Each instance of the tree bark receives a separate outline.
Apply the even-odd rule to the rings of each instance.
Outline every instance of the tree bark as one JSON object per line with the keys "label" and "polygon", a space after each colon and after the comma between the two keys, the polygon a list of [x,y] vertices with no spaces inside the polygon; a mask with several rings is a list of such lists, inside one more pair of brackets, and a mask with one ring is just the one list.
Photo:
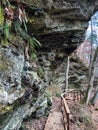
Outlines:
{"label": "tree bark", "polygon": [[91,70],[89,78],[89,83],[87,93],[86,97],[87,95],[86,104],[87,106],[90,100],[92,91],[94,86],[93,87],[95,75],[96,70],[96,66],[98,53],[98,47],[97,47],[94,54],[93,59],[91,66]]}
{"label": "tree bark", "polygon": [[69,73],[69,68],[70,64],[69,55],[67,61],[67,62],[66,75],[66,89],[68,89],[68,79],[69,75],[68,77]]}
{"label": "tree bark", "polygon": [[92,74],[89,86],[90,86],[88,92],[86,104],[87,106],[90,100],[91,96],[91,95],[93,88],[94,81],[95,73],[95,65],[94,67],[93,74]]}

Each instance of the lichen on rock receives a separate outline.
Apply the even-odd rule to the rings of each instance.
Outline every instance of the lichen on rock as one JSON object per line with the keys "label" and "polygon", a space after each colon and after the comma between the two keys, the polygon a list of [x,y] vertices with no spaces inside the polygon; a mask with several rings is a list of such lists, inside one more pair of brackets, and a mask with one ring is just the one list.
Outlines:
{"label": "lichen on rock", "polygon": [[[77,0],[78,1],[72,0],[43,0],[19,0],[20,4],[24,7],[29,18],[27,25],[28,29],[28,34],[22,27],[22,23],[14,20],[14,29],[11,30],[10,35],[8,39],[6,39],[8,43],[5,46],[5,41],[3,45],[1,38],[0,51],[0,118],[0,130],[9,130],[13,129],[18,130],[23,120],[33,115],[38,118],[39,117],[46,113],[49,102],[51,102],[47,96],[45,96],[45,90],[48,85],[52,83],[55,77],[57,76],[61,76],[59,80],[64,83],[64,66],[61,65],[62,62],[66,56],[66,54],[69,54],[75,50],[80,44],[83,40],[85,31],[87,27],[89,19],[93,13],[94,7],[94,2]],[[31,57],[27,58],[24,51],[27,44],[29,44],[30,38],[32,38],[34,35],[40,41],[42,45],[40,49],[37,49],[38,57],[37,59],[35,55],[31,56],[36,59],[31,59]],[[4,15],[0,6],[0,27],[2,27],[4,20]],[[9,0],[12,5],[17,6],[17,2],[14,0]],[[59,74],[58,69],[59,65],[63,68],[60,73]],[[30,47],[27,54],[31,55],[32,51]],[[0,38],[3,34],[0,31]],[[42,69],[39,68],[41,64]]]}
{"label": "lichen on rock", "polygon": [[[16,129],[18,130],[24,118],[26,118],[32,115],[33,112],[39,113],[41,114],[37,114],[37,117],[39,117],[45,114],[45,110],[47,107],[47,97],[44,96],[44,93],[45,85],[43,81],[38,75],[38,67],[41,67],[34,61],[30,62],[25,60],[24,49],[23,50],[25,42],[18,36],[18,39],[13,36],[13,41],[9,44],[5,46],[0,46],[0,62],[1,66],[0,71],[0,113],[2,122],[0,124],[0,129],[5,130]],[[37,102],[41,102],[41,104],[39,103]],[[6,120],[7,117],[7,122]],[[41,95],[41,99],[40,97]]]}

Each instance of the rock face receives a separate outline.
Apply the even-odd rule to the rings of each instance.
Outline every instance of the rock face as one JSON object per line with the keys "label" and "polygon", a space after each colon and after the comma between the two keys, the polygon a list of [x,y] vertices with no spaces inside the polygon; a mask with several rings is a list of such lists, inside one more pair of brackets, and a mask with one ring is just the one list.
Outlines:
{"label": "rock face", "polygon": [[[40,66],[38,65],[37,61],[26,61],[25,59],[24,50],[24,46],[25,44],[23,40],[19,36],[15,36],[15,37],[12,35],[10,40],[11,44],[9,44],[6,46],[0,46],[0,129],[3,130],[8,130],[12,129],[13,130],[17,130],[19,129],[24,118],[30,117],[32,113],[35,113],[35,117],[39,117],[45,114],[46,114],[46,108],[49,107],[48,104],[48,100],[47,96],[44,95],[45,86],[46,86],[39,74],[39,70]],[[13,45],[12,43],[13,41]]]}
{"label": "rock face", "polygon": [[[46,51],[47,49],[49,52],[49,48],[51,50],[56,49],[62,51],[63,51],[69,54],[71,52],[76,49],[79,44],[84,40],[84,34],[86,29],[88,25],[88,22],[92,14],[95,7],[95,2],[90,0],[82,0],[84,1],[78,0],[36,0],[18,0],[22,3],[27,6],[26,9],[27,12],[29,16],[29,25],[30,27],[29,32],[36,36],[38,38],[42,45],[42,49]],[[16,1],[14,0],[9,0],[12,1]],[[96,4],[97,6],[97,1]],[[29,8],[28,6],[29,4]]]}
{"label": "rock face", "polygon": [[[45,75],[44,75],[48,85],[54,83],[52,84],[56,84],[64,90],[65,90],[66,86],[65,87],[66,81],[67,64],[68,61],[67,60],[68,56],[67,55],[63,53],[59,53],[58,55],[54,55],[56,54],[52,52],[53,53],[42,54],[42,57],[44,54],[44,60],[43,58],[39,58],[39,62],[42,67],[44,71]],[[82,61],[78,56],[76,53],[71,53],[73,54],[69,55],[69,67],[68,80],[69,88],[71,89],[75,88],[80,89],[84,91],[86,90],[88,82],[89,82],[88,79],[89,75],[88,77],[88,69]],[[47,65],[46,63],[48,63],[48,67]],[[52,59],[51,57],[52,55]],[[44,62],[45,61],[47,62]]]}
{"label": "rock face", "polygon": [[[35,117],[39,117],[43,115],[46,111],[48,106],[48,100],[44,93],[45,88],[52,82],[53,78],[53,70],[61,63],[65,56],[65,53],[69,54],[75,50],[79,44],[83,41],[84,33],[87,27],[89,19],[93,12],[94,8],[94,3],[90,0],[82,0],[84,1],[78,0],[37,0],[19,0],[24,7],[27,13],[29,18],[28,25],[28,31],[31,36],[35,36],[41,42],[42,46],[40,50],[38,50],[39,59],[40,63],[43,67],[44,73],[44,81],[43,79],[42,72],[38,63],[38,61],[25,61],[24,48],[25,44],[23,40],[20,36],[12,36],[8,45],[4,46],[0,45],[0,130],[18,130],[21,125],[22,120],[29,117],[32,113],[35,114]],[[17,4],[15,0],[8,0],[13,4]]]}

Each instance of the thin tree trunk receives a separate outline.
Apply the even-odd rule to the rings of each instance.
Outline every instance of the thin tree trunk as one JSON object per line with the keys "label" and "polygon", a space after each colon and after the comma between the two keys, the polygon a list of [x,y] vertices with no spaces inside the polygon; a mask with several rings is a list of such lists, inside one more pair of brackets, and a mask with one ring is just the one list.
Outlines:
{"label": "thin tree trunk", "polygon": [[94,64],[94,68],[92,76],[90,81],[90,85],[88,86],[90,86],[88,92],[87,98],[86,105],[89,103],[91,96],[91,95],[93,88],[94,81],[95,73],[96,69],[95,71],[95,66]]}
{"label": "thin tree trunk", "polygon": [[91,66],[91,70],[89,80],[89,86],[87,91],[87,95],[85,96],[87,96],[86,103],[87,105],[89,103],[91,96],[91,95],[93,88],[94,81],[96,69],[96,65],[98,53],[98,47],[97,47],[94,54],[93,59]]}
{"label": "thin tree trunk", "polygon": [[[95,92],[94,97],[91,100],[92,105],[95,105],[97,100],[98,100],[98,88],[97,88],[96,92]],[[98,86],[97,86],[98,87]]]}
{"label": "thin tree trunk", "polygon": [[93,22],[91,18],[91,50],[90,55],[89,68],[89,81],[87,93],[86,98],[86,105],[89,103],[91,95],[91,93],[93,89],[94,75],[94,69],[93,65],[94,67],[93,53]]}
{"label": "thin tree trunk", "polygon": [[91,75],[91,70],[92,72],[91,68],[92,70],[92,66],[93,54],[93,22],[91,18],[91,50],[90,55],[89,68],[89,78]]}
{"label": "thin tree trunk", "polygon": [[67,61],[67,62],[66,75],[66,89],[68,89],[68,79],[69,75],[68,77],[69,73],[69,65],[70,67],[69,55]]}

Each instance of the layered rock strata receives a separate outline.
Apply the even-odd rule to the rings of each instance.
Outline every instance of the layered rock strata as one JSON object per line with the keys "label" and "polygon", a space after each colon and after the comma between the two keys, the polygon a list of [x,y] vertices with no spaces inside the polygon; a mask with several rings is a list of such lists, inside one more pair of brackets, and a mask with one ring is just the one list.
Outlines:
{"label": "layered rock strata", "polygon": [[[75,50],[80,44],[83,40],[85,31],[88,25],[88,22],[92,14],[95,7],[95,3],[91,0],[62,0],[20,0],[19,2],[23,5],[29,18],[28,25],[28,31],[31,36],[34,36],[41,42],[42,46],[38,52],[39,57],[44,56],[41,58],[39,58],[40,64],[42,63],[44,74],[44,81],[42,78],[43,76],[40,75],[38,61],[25,61],[24,48],[25,44],[23,40],[19,37],[15,36],[11,37],[10,42],[7,46],[0,46],[0,118],[0,130],[18,130],[21,125],[22,121],[30,116],[34,113],[36,118],[46,113],[48,105],[48,101],[49,99],[45,96],[44,91],[46,86],[51,83],[53,79],[52,75],[54,71],[57,67],[62,61],[66,55],[64,54],[69,54]],[[17,5],[16,0],[9,0],[12,4]],[[46,61],[48,56],[49,61],[50,62]],[[97,10],[97,6],[95,10]]]}

